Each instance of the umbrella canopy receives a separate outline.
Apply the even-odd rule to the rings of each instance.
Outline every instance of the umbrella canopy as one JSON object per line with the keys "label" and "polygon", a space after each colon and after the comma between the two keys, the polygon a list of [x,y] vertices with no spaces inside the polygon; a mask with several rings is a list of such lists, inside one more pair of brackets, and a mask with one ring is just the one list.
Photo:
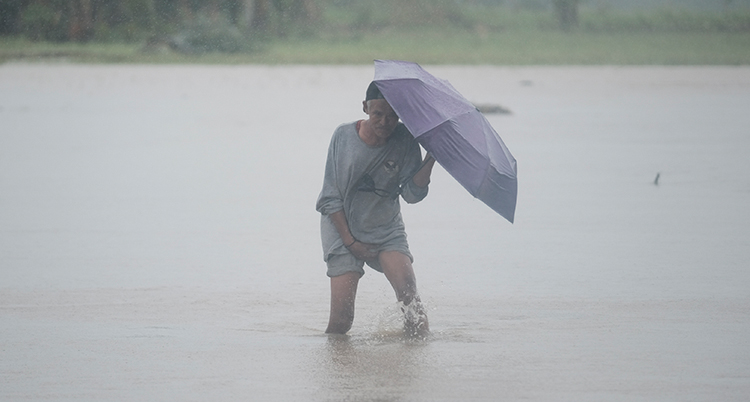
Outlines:
{"label": "umbrella canopy", "polygon": [[504,143],[483,115],[467,100],[446,81],[432,76],[416,63],[388,60],[376,60],[374,81],[386,100],[419,143],[470,193],[512,223],[514,219],[517,195],[517,172],[516,161]]}

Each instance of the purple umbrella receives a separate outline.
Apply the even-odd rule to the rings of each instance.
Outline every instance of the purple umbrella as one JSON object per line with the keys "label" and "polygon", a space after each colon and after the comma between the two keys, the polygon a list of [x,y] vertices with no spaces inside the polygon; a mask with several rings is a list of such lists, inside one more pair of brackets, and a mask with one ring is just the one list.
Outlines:
{"label": "purple umbrella", "polygon": [[512,223],[514,219],[517,195],[517,175],[516,160],[484,116],[467,100],[446,81],[432,76],[416,63],[388,60],[376,60],[374,81],[388,102],[411,133],[419,142],[453,177],[473,195]]}

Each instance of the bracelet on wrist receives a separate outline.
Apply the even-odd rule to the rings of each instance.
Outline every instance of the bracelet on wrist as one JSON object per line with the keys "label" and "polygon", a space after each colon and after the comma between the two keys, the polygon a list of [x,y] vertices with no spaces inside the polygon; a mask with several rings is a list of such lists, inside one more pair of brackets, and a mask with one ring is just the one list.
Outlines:
{"label": "bracelet on wrist", "polygon": [[358,241],[359,240],[354,239],[349,245],[345,245],[346,248],[349,248],[350,247]]}

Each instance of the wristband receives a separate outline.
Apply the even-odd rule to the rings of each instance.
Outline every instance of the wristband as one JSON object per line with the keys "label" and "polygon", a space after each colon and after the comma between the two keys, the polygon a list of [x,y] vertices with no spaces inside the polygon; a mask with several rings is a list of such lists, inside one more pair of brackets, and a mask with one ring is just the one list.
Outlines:
{"label": "wristband", "polygon": [[354,239],[349,245],[345,245],[345,248],[349,248],[350,247],[358,241],[359,240]]}

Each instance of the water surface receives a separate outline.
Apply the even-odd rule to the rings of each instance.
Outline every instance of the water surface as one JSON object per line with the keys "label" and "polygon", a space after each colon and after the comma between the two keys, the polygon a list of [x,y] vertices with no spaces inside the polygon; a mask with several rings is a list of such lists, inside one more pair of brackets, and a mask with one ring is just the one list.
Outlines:
{"label": "water surface", "polygon": [[500,104],[514,113],[488,117],[519,162],[519,195],[516,223],[512,225],[471,197],[438,166],[426,201],[403,208],[421,294],[428,307],[433,335],[422,342],[401,337],[394,295],[383,276],[370,270],[360,283],[355,322],[349,336],[329,338],[322,333],[327,321],[328,291],[314,205],[320,186],[328,141],[337,124],[362,118],[361,101],[372,74],[372,66],[234,66],[110,66],[5,64],[0,71],[0,400],[358,400],[369,401],[502,400],[744,400],[750,392],[750,270],[750,134],[750,67],[490,67],[426,66],[475,102]]}

